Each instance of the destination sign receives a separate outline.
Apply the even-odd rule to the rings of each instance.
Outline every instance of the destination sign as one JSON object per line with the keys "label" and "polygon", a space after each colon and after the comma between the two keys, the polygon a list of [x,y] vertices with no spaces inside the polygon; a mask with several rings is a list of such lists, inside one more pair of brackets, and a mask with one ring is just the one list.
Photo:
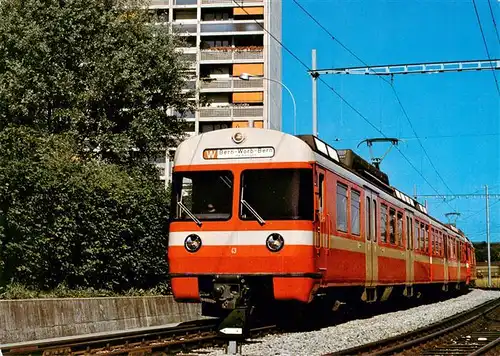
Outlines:
{"label": "destination sign", "polygon": [[203,152],[203,158],[208,160],[215,159],[227,159],[250,158],[270,158],[274,156],[275,152],[274,147],[249,147],[245,148],[234,148],[212,149],[205,149]]}

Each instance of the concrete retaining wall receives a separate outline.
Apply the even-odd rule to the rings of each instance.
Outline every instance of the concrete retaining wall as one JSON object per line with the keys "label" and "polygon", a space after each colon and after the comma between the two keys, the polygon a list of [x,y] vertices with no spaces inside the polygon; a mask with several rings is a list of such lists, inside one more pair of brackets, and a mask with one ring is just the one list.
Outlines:
{"label": "concrete retaining wall", "polygon": [[162,296],[160,297],[121,297],[87,298],[38,299],[20,300],[0,300],[0,344],[4,344],[27,341],[100,332],[124,330],[143,327],[155,326],[197,319],[201,319],[201,309],[199,304],[176,303],[171,296]]}

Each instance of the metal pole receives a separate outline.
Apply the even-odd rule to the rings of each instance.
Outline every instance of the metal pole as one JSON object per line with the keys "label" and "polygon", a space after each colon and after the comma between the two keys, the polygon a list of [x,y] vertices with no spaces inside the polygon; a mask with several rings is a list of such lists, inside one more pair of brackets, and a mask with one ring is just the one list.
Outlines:
{"label": "metal pole", "polygon": [[491,261],[490,242],[490,231],[489,226],[490,228],[489,219],[489,204],[488,187],[489,186],[485,185],[486,203],[486,217],[487,245],[488,265],[488,287],[491,288]]}
{"label": "metal pole", "polygon": [[[313,135],[317,137],[318,137],[317,122],[317,76],[313,74],[312,79],[312,127]],[[316,70],[316,49],[312,49],[312,70]]]}
{"label": "metal pole", "polygon": [[279,81],[269,78],[263,77],[259,77],[259,78],[270,81],[276,83],[280,85],[287,90],[290,95],[293,104],[294,122],[293,121],[294,127],[294,135],[296,135],[296,123],[297,119],[296,114],[296,102],[293,94],[289,88],[283,83]]}

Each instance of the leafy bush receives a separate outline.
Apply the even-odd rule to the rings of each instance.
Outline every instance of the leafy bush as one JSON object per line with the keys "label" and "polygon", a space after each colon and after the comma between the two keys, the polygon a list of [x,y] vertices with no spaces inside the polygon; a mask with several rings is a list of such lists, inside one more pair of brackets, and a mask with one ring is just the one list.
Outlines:
{"label": "leafy bush", "polygon": [[77,154],[75,140],[69,135],[42,134],[29,128],[8,128],[0,132],[0,226],[0,284],[20,283],[30,289],[51,290],[63,284],[70,289],[89,288],[120,292],[134,289],[148,289],[167,282],[168,268],[166,257],[168,222],[168,195],[158,178],[157,170],[146,165],[140,168],[126,168],[96,160],[81,160]]}

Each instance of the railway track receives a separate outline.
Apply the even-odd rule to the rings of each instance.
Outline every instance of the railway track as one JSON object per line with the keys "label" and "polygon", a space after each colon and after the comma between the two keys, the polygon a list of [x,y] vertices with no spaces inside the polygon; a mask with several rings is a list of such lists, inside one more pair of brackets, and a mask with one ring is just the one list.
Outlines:
{"label": "railway track", "polygon": [[[0,350],[4,356],[13,355],[39,355],[43,356],[62,355],[87,355],[91,354],[108,355],[143,355],[158,352],[173,354],[183,351],[185,352],[200,347],[204,347],[217,345],[221,347],[224,343],[217,332],[218,322],[208,319],[189,322],[173,327],[156,327],[145,330],[138,329],[130,331],[124,331],[113,333],[103,333],[21,343],[0,345]],[[250,329],[250,335],[255,336],[272,331],[276,326],[262,326]]]}
{"label": "railway track", "polygon": [[344,355],[500,355],[500,298],[481,305],[477,307],[445,319],[439,322],[411,332],[375,342],[328,354],[323,356]]}

